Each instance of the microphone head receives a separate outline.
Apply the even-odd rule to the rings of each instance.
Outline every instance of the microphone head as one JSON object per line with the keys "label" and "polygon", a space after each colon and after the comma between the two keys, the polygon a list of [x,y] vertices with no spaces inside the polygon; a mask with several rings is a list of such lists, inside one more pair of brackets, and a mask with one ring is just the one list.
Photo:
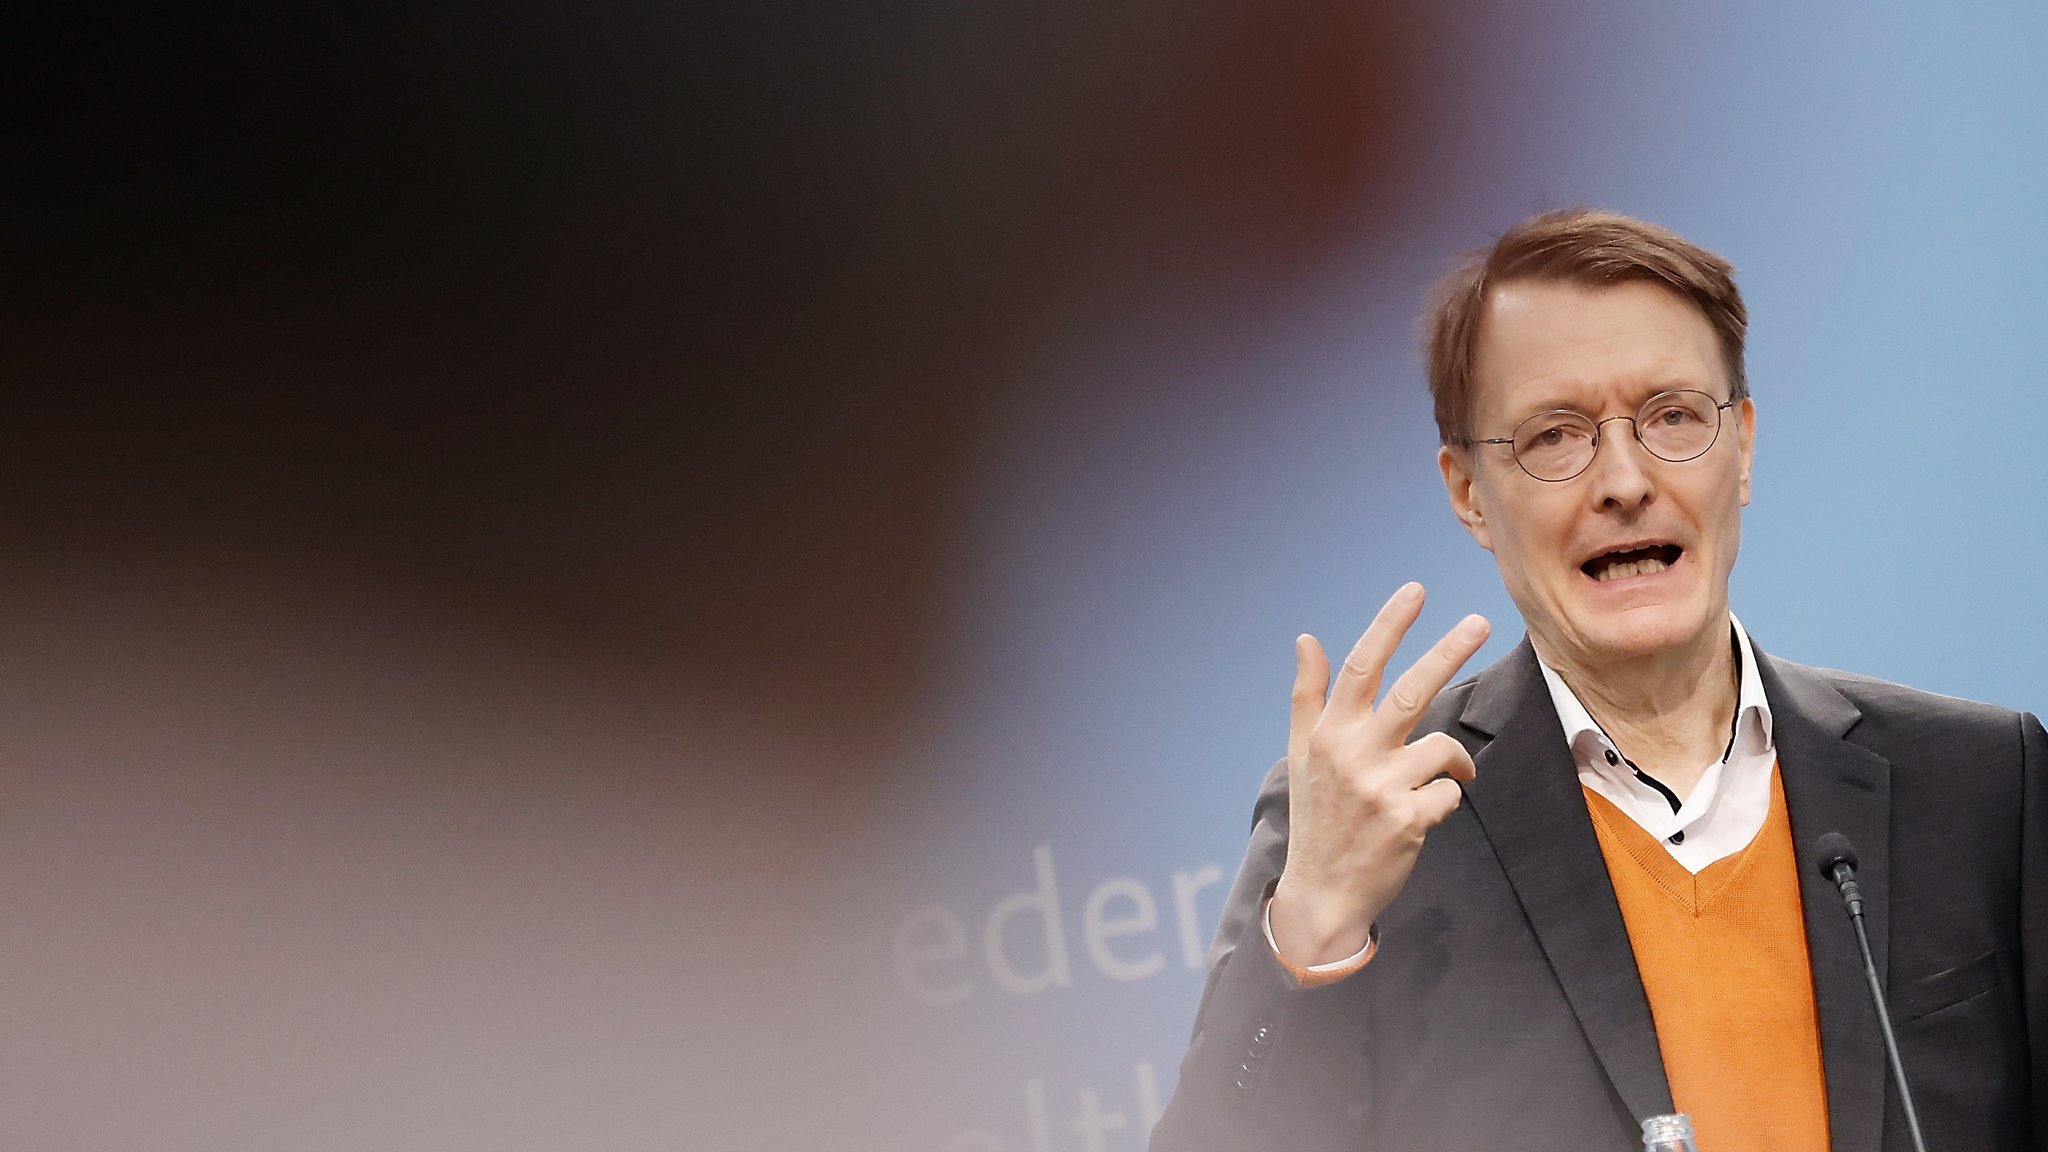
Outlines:
{"label": "microphone head", "polygon": [[1835,880],[1835,869],[1837,865],[1847,865],[1852,871],[1857,867],[1858,859],[1854,849],[1847,837],[1838,832],[1828,832],[1819,838],[1816,845],[1815,862],[1822,876],[1831,881]]}

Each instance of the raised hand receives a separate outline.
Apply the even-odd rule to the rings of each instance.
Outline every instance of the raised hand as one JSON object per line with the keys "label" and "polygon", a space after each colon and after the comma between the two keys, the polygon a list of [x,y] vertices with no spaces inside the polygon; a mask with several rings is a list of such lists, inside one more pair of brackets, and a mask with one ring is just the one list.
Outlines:
{"label": "raised hand", "polygon": [[1472,756],[1452,737],[1439,731],[1407,744],[1407,736],[1430,703],[1487,638],[1491,626],[1479,615],[1468,616],[1409,668],[1375,708],[1384,668],[1421,611],[1425,593],[1412,582],[1395,593],[1359,639],[1331,685],[1328,658],[1313,636],[1299,636],[1288,751],[1289,829],[1287,857],[1270,910],[1274,943],[1288,960],[1304,967],[1341,960],[1364,947],[1370,927],[1407,882],[1427,833],[1459,806],[1461,784],[1475,777]]}

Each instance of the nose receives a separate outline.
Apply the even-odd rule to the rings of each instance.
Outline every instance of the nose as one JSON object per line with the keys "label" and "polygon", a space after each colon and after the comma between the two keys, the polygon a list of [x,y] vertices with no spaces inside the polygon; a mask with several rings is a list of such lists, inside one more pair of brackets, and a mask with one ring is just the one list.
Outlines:
{"label": "nose", "polygon": [[[1591,483],[1591,495],[1599,506],[1632,509],[1648,504],[1654,496],[1653,459],[1634,433],[1635,425],[1631,417],[1617,416],[1598,422],[1599,441],[1588,472]],[[1608,427],[1615,422],[1626,422],[1630,427],[1626,430]]]}

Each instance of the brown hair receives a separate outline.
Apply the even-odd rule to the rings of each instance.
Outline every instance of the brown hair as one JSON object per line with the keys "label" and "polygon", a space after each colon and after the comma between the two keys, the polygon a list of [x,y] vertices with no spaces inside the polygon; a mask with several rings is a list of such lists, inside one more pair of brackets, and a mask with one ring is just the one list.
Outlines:
{"label": "brown hair", "polygon": [[1487,248],[1466,254],[1463,264],[1434,285],[1423,320],[1428,381],[1441,441],[1449,447],[1472,443],[1472,366],[1489,288],[1513,280],[1556,280],[1595,288],[1640,280],[1664,285],[1696,306],[1715,331],[1728,372],[1732,401],[1749,395],[1743,360],[1747,315],[1728,261],[1664,228],[1614,212],[1564,208],[1537,214],[1516,224]]}

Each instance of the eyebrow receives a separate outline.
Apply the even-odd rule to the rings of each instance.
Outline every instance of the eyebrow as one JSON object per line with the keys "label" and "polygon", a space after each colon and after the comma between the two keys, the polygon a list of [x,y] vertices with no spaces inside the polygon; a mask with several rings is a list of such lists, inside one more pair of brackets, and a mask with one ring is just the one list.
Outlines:
{"label": "eyebrow", "polygon": [[[1638,408],[1655,396],[1674,391],[1691,390],[1712,393],[1699,383],[1681,379],[1667,379],[1653,385],[1646,386],[1638,393],[1634,404]],[[1569,411],[1590,415],[1581,407],[1552,394],[1546,397],[1514,418],[1518,421],[1544,412],[1555,411]]]}

